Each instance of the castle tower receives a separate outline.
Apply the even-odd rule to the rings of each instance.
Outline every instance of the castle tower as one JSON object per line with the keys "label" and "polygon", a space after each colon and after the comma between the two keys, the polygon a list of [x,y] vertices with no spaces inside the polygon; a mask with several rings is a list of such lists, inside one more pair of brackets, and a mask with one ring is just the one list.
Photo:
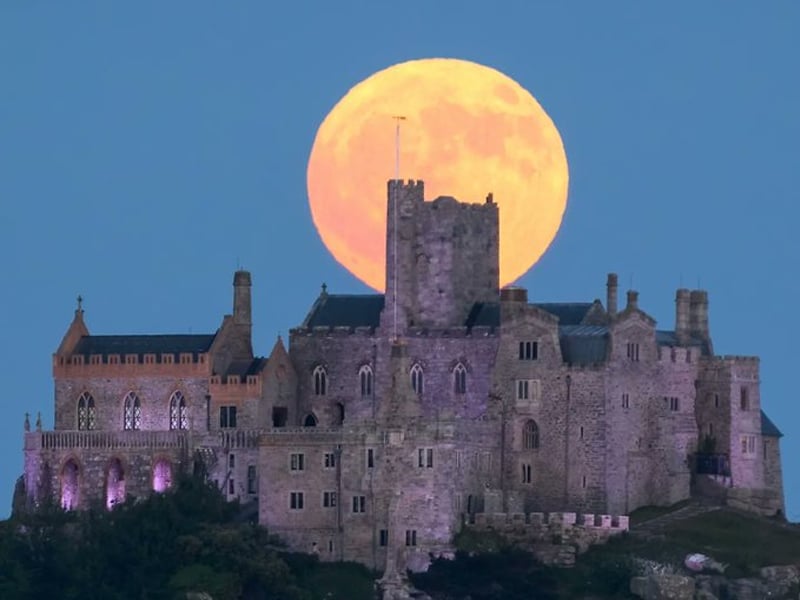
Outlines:
{"label": "castle tower", "polygon": [[234,298],[233,311],[234,323],[243,325],[251,326],[251,276],[248,271],[238,270],[234,276]]}
{"label": "castle tower", "polygon": [[451,197],[440,197],[431,202],[424,202],[424,185],[422,181],[389,180],[388,185],[386,300],[381,324],[388,331],[394,331],[396,318],[398,336],[408,327],[445,327],[462,325],[475,302],[496,302],[499,288],[499,228],[498,209],[490,193],[484,204],[462,203]]}

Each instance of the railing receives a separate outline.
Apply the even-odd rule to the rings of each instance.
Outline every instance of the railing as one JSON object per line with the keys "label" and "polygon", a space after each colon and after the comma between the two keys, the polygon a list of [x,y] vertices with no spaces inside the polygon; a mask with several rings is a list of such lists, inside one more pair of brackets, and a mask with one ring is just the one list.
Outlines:
{"label": "railing", "polygon": [[187,432],[183,431],[48,431],[46,432],[30,432],[25,434],[25,449],[68,449],[73,448],[79,449],[140,448],[187,448]]}

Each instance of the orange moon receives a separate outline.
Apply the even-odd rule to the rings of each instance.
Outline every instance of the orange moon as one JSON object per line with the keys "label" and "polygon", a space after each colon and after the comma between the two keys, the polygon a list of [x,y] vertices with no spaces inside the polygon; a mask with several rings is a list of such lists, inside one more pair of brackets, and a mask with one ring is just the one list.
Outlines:
{"label": "orange moon", "polygon": [[463,60],[438,58],[408,61],[379,71],[356,85],[337,103],[319,127],[308,162],[307,183],[312,218],[323,241],[335,258],[362,282],[381,292],[385,285],[386,181],[395,177],[395,115],[401,115],[399,172],[400,179],[424,179],[426,201],[445,194],[464,202],[482,203],[491,191],[500,211],[500,286],[514,282],[540,258],[555,237],[567,205],[568,167],[562,140],[554,124],[531,94],[509,77],[492,68]]}

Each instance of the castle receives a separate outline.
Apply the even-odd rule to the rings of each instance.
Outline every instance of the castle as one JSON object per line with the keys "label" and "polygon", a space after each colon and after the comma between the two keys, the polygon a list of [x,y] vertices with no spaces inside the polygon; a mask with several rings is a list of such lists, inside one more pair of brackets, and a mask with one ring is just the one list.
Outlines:
{"label": "castle", "polygon": [[205,335],[91,335],[80,305],[53,358],[56,421],[52,432],[26,423],[24,490],[30,504],[51,496],[70,510],[102,501],[110,508],[127,498],[167,490],[177,469],[199,459],[226,496],[257,504],[259,522],[284,538],[292,549],[317,552],[324,560],[356,560],[387,573],[411,565],[418,557],[447,550],[460,526],[482,514],[569,511],[621,516],[641,506],[670,504],[691,496],[693,482],[702,476],[731,489],[749,490],[769,499],[774,510],[784,509],[778,431],[761,409],[758,357],[715,356],[708,321],[708,299],[706,291],[677,289],[675,329],[664,331],[639,307],[637,291],[628,291],[624,307],[619,307],[617,276],[608,274],[606,302],[531,303],[524,288],[499,288],[498,209],[490,194],[484,204],[465,204],[447,196],[425,202],[422,181],[388,181],[386,295],[334,295],[323,288],[301,325],[291,330],[288,349],[279,337],[266,359],[253,355],[251,336],[251,276],[245,270],[234,273],[233,313],[224,317],[218,332]]}

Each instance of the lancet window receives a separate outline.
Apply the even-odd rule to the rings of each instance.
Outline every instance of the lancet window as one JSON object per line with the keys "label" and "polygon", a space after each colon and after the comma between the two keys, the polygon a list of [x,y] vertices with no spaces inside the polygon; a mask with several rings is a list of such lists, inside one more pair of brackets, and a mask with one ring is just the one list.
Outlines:
{"label": "lancet window", "polygon": [[453,371],[454,391],[457,394],[466,394],[466,387],[467,371],[463,364],[458,363]]}
{"label": "lancet window", "polygon": [[170,398],[169,410],[170,422],[170,430],[184,430],[188,429],[188,412],[185,398],[181,391],[175,391]]}
{"label": "lancet window", "polygon": [[137,395],[133,392],[129,392],[126,396],[124,401],[123,418],[123,426],[124,430],[141,430],[141,403]]}
{"label": "lancet window", "polygon": [[525,449],[539,449],[539,428],[535,421],[531,419],[525,422],[522,433],[523,447]]}
{"label": "lancet window", "polygon": [[422,395],[424,388],[424,375],[422,367],[418,363],[413,365],[410,372],[411,380],[411,384],[414,391],[417,395]]}
{"label": "lancet window", "polygon": [[322,396],[326,395],[327,385],[327,374],[325,368],[321,366],[317,366],[313,371],[314,393],[318,396]]}
{"label": "lancet window", "polygon": [[362,397],[371,397],[373,393],[373,373],[371,368],[369,365],[365,365],[360,368],[359,373],[360,391]]}
{"label": "lancet window", "polygon": [[77,424],[79,430],[91,430],[95,429],[95,405],[93,397],[88,392],[84,392],[78,399],[77,408]]}

